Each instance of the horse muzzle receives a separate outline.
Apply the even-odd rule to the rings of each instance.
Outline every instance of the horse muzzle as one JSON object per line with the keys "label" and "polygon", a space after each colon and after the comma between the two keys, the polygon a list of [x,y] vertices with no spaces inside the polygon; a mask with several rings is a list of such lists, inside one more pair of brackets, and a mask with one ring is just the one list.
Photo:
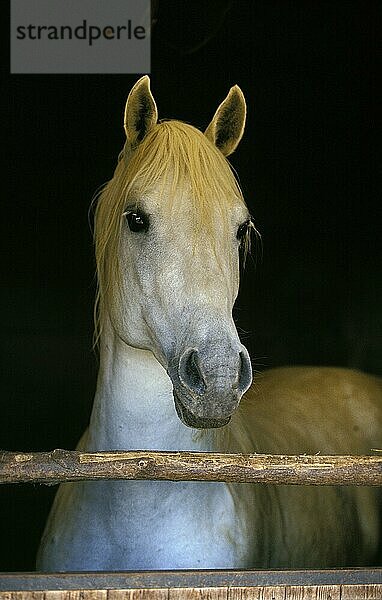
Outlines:
{"label": "horse muzzle", "polygon": [[174,389],[173,393],[175,406],[177,414],[181,421],[187,426],[193,428],[200,429],[204,429],[219,428],[224,426],[228,424],[231,418],[231,416],[224,418],[220,418],[200,417],[196,415],[188,408],[184,404]]}
{"label": "horse muzzle", "polygon": [[208,354],[195,348],[188,348],[179,358],[177,369],[168,370],[173,383],[173,392],[176,411],[182,422],[189,427],[201,429],[222,427],[226,425],[237,408],[244,392],[250,387],[252,380],[252,371],[249,356],[245,347],[241,345],[237,351],[219,348],[220,352],[213,352],[210,347]]}

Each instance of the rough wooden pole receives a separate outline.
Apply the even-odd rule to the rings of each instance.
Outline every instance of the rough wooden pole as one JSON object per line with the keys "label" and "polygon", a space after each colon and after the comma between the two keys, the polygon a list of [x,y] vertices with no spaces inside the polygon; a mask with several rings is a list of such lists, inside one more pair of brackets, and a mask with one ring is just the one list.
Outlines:
{"label": "rough wooden pole", "polygon": [[57,449],[51,452],[28,453],[0,452],[0,483],[17,483],[28,482],[54,484],[70,481],[106,479],[110,480],[125,479],[182,481],[186,480],[308,485],[359,485],[382,486],[382,456],[315,456],[259,455],[178,452],[124,451],[87,453]]}

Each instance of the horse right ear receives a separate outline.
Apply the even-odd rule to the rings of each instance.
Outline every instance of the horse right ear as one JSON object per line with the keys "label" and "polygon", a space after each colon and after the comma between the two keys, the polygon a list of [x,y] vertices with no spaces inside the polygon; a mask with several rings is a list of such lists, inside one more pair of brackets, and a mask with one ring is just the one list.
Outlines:
{"label": "horse right ear", "polygon": [[156,104],[150,90],[150,78],[146,75],[137,81],[131,90],[127,99],[124,116],[124,127],[129,145],[133,149],[138,145],[153,126],[157,123],[158,115]]}

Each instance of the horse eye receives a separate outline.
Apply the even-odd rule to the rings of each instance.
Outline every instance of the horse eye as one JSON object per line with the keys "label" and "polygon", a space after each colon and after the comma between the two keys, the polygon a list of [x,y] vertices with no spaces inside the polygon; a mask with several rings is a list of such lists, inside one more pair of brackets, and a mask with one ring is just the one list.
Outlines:
{"label": "horse eye", "polygon": [[247,220],[239,226],[237,232],[237,236],[236,236],[239,241],[242,241],[243,239],[246,235],[250,226],[250,220]]}
{"label": "horse eye", "polygon": [[149,217],[142,211],[137,210],[135,211],[129,211],[124,214],[126,218],[129,228],[133,232],[138,232],[147,231],[149,227]]}

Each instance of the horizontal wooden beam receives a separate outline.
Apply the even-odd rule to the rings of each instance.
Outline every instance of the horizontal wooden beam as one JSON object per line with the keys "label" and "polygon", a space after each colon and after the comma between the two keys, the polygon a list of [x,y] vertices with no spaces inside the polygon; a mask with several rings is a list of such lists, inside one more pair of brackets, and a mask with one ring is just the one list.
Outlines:
{"label": "horizontal wooden beam", "polygon": [[288,484],[299,485],[357,485],[382,486],[382,456],[342,456],[300,455],[228,454],[180,452],[133,451],[95,452],[89,453],[56,449],[51,452],[41,452],[23,453],[0,451],[0,483],[41,483],[51,485],[69,481],[92,480],[124,480],[217,481],[247,483]]}
{"label": "horizontal wooden beam", "polygon": [[[352,569],[304,570],[193,570],[122,572],[33,573],[0,573],[0,591],[6,591],[73,590],[142,590],[171,588],[175,589],[186,588],[236,588],[275,587],[279,588],[301,586],[382,586],[382,568],[354,568]],[[257,598],[257,596],[248,596],[248,598]],[[382,598],[381,594],[374,598]],[[315,594],[308,597],[316,598]],[[365,595],[357,598],[366,598]],[[245,596],[240,598],[244,600]]]}

